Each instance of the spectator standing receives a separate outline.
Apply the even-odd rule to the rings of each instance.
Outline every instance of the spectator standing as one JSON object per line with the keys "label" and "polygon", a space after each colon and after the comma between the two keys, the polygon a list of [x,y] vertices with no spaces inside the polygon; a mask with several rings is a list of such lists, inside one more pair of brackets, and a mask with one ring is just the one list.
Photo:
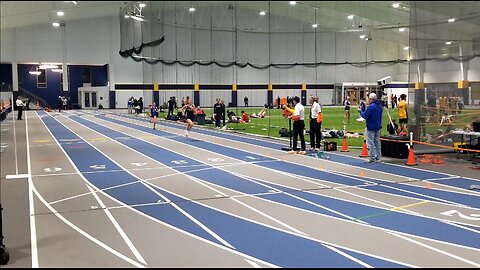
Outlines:
{"label": "spectator standing", "polygon": [[21,99],[19,98],[21,97],[17,97],[16,104],[18,111],[18,115],[17,120],[22,120],[23,109],[25,105]]}
{"label": "spectator standing", "polygon": [[367,108],[364,112],[359,108],[358,110],[362,118],[366,119],[366,141],[369,155],[369,159],[368,163],[376,162],[380,161],[381,148],[380,143],[380,135],[382,127],[382,115],[383,109],[375,93],[370,93],[369,97],[370,103]]}
{"label": "spectator standing", "polygon": [[323,118],[321,107],[319,103],[318,102],[318,97],[314,96],[312,96],[309,101],[311,105],[310,120],[310,143],[311,149],[312,151],[316,151],[320,149],[321,135],[321,125]]}
{"label": "spectator standing", "polygon": [[[288,116],[287,118],[294,120],[293,127],[293,148],[291,152],[291,153],[306,154],[306,148],[304,136],[304,130],[305,126],[304,121],[304,106],[300,103],[300,99],[297,95],[293,98],[293,102],[295,106],[294,110],[293,115]],[[297,152],[298,137],[300,137],[301,147],[301,151]]]}

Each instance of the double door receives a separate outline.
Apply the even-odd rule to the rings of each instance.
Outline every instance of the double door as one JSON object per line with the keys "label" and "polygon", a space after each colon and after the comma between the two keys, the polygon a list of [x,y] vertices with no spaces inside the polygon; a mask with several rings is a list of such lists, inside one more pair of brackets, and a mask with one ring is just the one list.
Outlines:
{"label": "double door", "polygon": [[94,109],[98,108],[97,92],[83,92],[82,104],[82,108],[87,109]]}

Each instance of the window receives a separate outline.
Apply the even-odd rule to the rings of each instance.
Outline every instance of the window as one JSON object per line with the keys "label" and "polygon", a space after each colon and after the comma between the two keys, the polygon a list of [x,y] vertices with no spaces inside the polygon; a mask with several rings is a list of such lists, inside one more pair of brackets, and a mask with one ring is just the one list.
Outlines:
{"label": "window", "polygon": [[83,68],[83,83],[91,83],[91,69],[90,67],[87,67]]}
{"label": "window", "polygon": [[40,73],[41,72],[37,77],[37,88],[47,88],[47,76],[46,69],[39,69]]}

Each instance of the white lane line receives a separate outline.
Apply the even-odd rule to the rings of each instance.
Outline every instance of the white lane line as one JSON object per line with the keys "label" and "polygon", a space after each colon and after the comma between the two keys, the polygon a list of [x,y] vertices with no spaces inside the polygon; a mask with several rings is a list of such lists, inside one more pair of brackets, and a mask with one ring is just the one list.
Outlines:
{"label": "white lane line", "polygon": [[[50,202],[52,205],[57,203],[62,202],[73,199],[88,195],[91,193],[87,192],[86,193],[80,194],[65,198]],[[182,175],[183,173],[177,172],[170,174],[151,178],[145,179],[141,181],[147,182],[151,181],[170,177],[178,175]],[[118,185],[109,187],[107,188],[101,189],[101,191],[105,191],[130,185],[136,184],[141,182],[140,179],[139,181],[131,182]],[[213,168],[201,168],[203,169],[198,169],[186,171],[184,173],[199,172],[200,171],[209,170]],[[158,169],[168,169],[179,168],[177,167],[162,167]],[[191,167],[198,167],[202,166],[203,167],[207,165],[202,164],[200,165],[192,165]],[[74,172],[76,173],[68,173],[64,175],[79,175],[78,174],[78,173]],[[238,164],[229,164],[227,165],[221,167],[223,167],[234,166]],[[97,172],[86,172],[83,174],[94,173],[99,173]],[[51,174],[54,175],[62,175],[64,174]],[[188,167],[190,166],[179,166],[182,167]],[[117,171],[125,171],[123,170],[114,170]],[[134,170],[129,170],[132,171]],[[94,191],[97,192],[99,191]]]}
{"label": "white lane line", "polygon": [[[263,146],[245,142],[237,141],[233,139],[210,135],[211,134],[199,133],[206,136],[219,138],[235,142],[236,144],[241,143],[249,145],[254,145],[257,147],[265,148],[266,149],[273,150],[277,152],[283,152],[274,148],[270,148]],[[330,160],[324,160],[328,163],[329,162],[339,164],[343,166],[347,166],[355,168],[359,168],[367,170],[378,173],[378,170],[364,167],[347,164]],[[423,169],[417,168],[413,168],[401,165],[395,164],[385,164],[398,167],[406,169],[415,170],[431,173],[431,171]],[[352,156],[343,155],[336,153],[331,153],[331,154],[342,157],[348,158],[352,158],[358,160],[363,160],[363,158]],[[249,137],[236,134],[239,137],[251,140],[254,140],[264,142],[259,139]],[[226,133],[214,130],[211,130],[204,128],[204,130],[209,131],[216,133],[222,134],[226,134]],[[445,175],[453,177],[457,175],[450,174],[446,173],[435,172],[436,174]],[[397,174],[387,172],[383,171],[379,171],[382,173],[399,177]],[[276,142],[272,141],[272,144],[275,144],[279,146],[285,146]],[[175,127],[170,127],[170,126],[166,128],[175,129],[180,129]],[[307,158],[311,158],[316,159],[316,158],[306,155]],[[233,137],[232,133],[227,135]],[[407,178],[412,178],[405,176],[401,176]],[[123,119],[127,117],[121,116]],[[173,122],[169,124],[175,125]],[[421,179],[416,179],[419,180]]]}
{"label": "white lane line", "polygon": [[19,174],[17,175],[6,175],[5,179],[17,179],[26,178],[30,177],[30,174]]}
{"label": "white lane line", "polygon": [[255,268],[263,268],[261,266],[256,263],[249,260],[245,259],[245,261]]}
{"label": "white lane line", "polygon": [[[307,235],[307,234],[281,221],[255,208],[249,205],[234,198],[231,199],[253,211],[291,230],[295,232],[300,234]],[[209,169],[216,169],[224,171],[228,173],[234,174],[220,167],[218,167],[212,164],[209,164],[193,158],[190,158],[207,166],[210,166]],[[182,155],[179,153],[165,148],[144,140],[138,137],[137,139],[158,147],[165,149],[167,151],[171,151],[179,155]],[[129,147],[118,142],[121,145],[138,153],[143,155],[143,153]],[[227,194],[223,193],[219,190],[213,189],[214,191],[219,193],[225,196],[229,196]],[[145,155],[144,156],[151,159],[155,162],[162,164],[160,162]],[[190,179],[192,179],[192,176],[185,174],[187,173],[181,173]],[[265,186],[267,185],[260,183],[256,183],[260,185]],[[128,135],[127,133],[116,130],[119,132]],[[103,136],[105,135],[96,132]],[[205,186],[211,189],[211,187]],[[83,124],[76,122],[81,125]],[[91,129],[88,126],[87,128]],[[252,181],[247,179],[245,180]],[[91,130],[95,132],[95,130]],[[237,192],[239,191],[234,191]]]}
{"label": "white lane line", "polygon": [[[355,218],[337,211],[332,209],[308,200],[292,194],[290,193],[281,191],[269,186],[267,185],[269,184],[258,183],[260,182],[264,182],[273,184],[275,184],[268,181],[255,178],[247,176],[242,176],[241,174],[235,173],[231,173],[239,177],[240,177],[263,186],[277,190],[278,192],[307,203],[309,204],[325,210],[344,217],[351,220],[355,220]],[[276,184],[290,189],[294,189],[300,191],[302,191],[295,188],[287,187],[283,185],[279,184]],[[369,223],[362,221],[358,221],[365,224]],[[303,192],[310,193],[310,192],[303,191]],[[311,193],[312,194],[318,195],[319,194]],[[271,194],[273,193],[268,193]]]}
{"label": "white lane line", "polygon": [[125,242],[137,259],[139,261],[145,265],[147,265],[147,263],[138,250],[116,220],[103,202],[90,186],[90,185],[86,184],[87,187],[95,198],[111,222],[117,230]]}
{"label": "white lane line", "polygon": [[426,248],[437,252],[453,258],[461,261],[474,266],[476,267],[480,267],[480,264],[458,256],[445,251],[434,247],[415,240],[409,238],[400,234],[396,233],[389,232],[390,234],[405,240],[416,244]]}
{"label": "white lane line", "polygon": [[84,231],[68,220],[60,214],[51,206],[46,201],[36,189],[37,188],[33,187],[33,191],[40,200],[51,212],[63,222],[86,238],[108,251],[114,255],[127,262],[137,267],[141,268],[145,268],[145,266],[140,264],[124,255],[112,248],[102,242]]}
{"label": "white lane line", "polygon": [[[451,186],[439,183],[432,181],[437,186],[444,186],[454,190],[447,190],[435,188],[430,188],[433,190],[445,191],[446,192],[461,194],[475,196],[480,196],[480,195],[475,192],[468,192],[468,190],[460,188],[460,187]],[[424,181],[426,180],[418,180],[406,182],[392,182],[381,179],[374,177],[365,177],[363,178],[371,179],[392,184],[396,184],[409,186],[410,187],[419,187],[419,186],[411,184],[411,182],[414,182],[419,183]],[[347,176],[356,177],[354,174],[341,172],[342,173],[338,173],[330,170],[324,170],[334,174]],[[381,183],[377,185],[385,186],[386,185]],[[460,177],[455,177],[451,179],[459,178]],[[443,199],[437,198],[438,200],[442,200]]]}
{"label": "white lane line", "polygon": [[[235,141],[234,139],[226,138],[218,136],[210,135],[212,134],[198,133],[201,135],[211,137],[218,138],[229,141],[234,142],[234,144],[245,144],[250,146],[254,145],[254,146],[268,150],[274,151],[278,153],[285,153],[284,151],[272,148],[269,148],[261,145],[257,145],[250,143],[239,141]],[[322,160],[328,163],[340,164],[340,165],[354,168],[358,169],[359,168],[377,173],[379,173],[379,171],[374,169],[366,168],[361,167],[343,163],[329,160]],[[384,174],[398,177],[399,176],[393,173],[384,172],[380,172]],[[165,126],[167,127],[165,128],[178,130],[180,128]],[[238,136],[243,138],[256,140],[260,141],[260,140],[243,136]],[[286,145],[279,144],[275,142],[272,142],[272,143],[282,147]],[[305,155],[305,157],[317,160],[319,159]],[[129,119],[127,118],[119,115],[113,114],[112,115],[123,118]],[[237,148],[230,146],[229,146],[225,144],[224,146],[237,149]],[[210,130],[207,131],[215,132],[219,133],[218,131]],[[287,160],[284,162],[294,163]],[[412,168],[406,167],[407,168],[411,169]],[[172,131],[168,132],[172,133]],[[226,133],[222,133],[220,134],[224,134]],[[176,133],[173,132],[175,135]],[[304,165],[299,164],[302,166]]]}
{"label": "white lane line", "polygon": [[[353,220],[353,218],[345,215],[341,213],[319,205],[301,198],[297,198],[306,202],[327,210],[329,210],[337,214],[339,214]],[[412,215],[435,220],[439,220],[443,221],[444,219],[427,216],[426,216],[419,214],[414,213],[416,212],[411,212],[409,210],[405,210],[405,212],[410,212],[411,216]],[[336,172],[330,171],[329,170],[330,173],[343,177],[351,178],[357,180],[362,181],[364,181],[359,179],[352,175],[353,176],[346,176]],[[421,195],[424,197],[434,198],[438,200],[443,200],[438,198],[425,195]],[[202,150],[210,152],[213,154],[216,154],[208,150],[199,148],[200,147],[195,147]],[[420,195],[420,194],[415,193],[404,190],[400,190],[405,192],[412,193],[418,195]],[[336,199],[340,199],[329,196],[324,195],[324,196]],[[364,204],[362,203],[357,203],[362,205],[371,206],[371,205]],[[149,143],[157,146],[159,146],[154,143],[146,141]],[[230,157],[223,155],[218,154],[218,155],[223,156],[227,158],[231,158]],[[136,129],[134,129],[134,130],[146,133],[146,132]],[[270,181],[262,180],[258,180],[261,181],[269,183],[268,182]],[[452,202],[446,201],[447,202],[457,205],[459,204],[457,204]],[[111,122],[103,120],[101,121],[103,121],[111,123]],[[180,154],[180,153],[170,150],[178,154]],[[397,188],[390,187],[389,188],[395,189]],[[127,127],[127,128],[132,129],[134,128]],[[245,178],[247,176],[240,176]],[[310,193],[312,192],[305,191],[305,192]],[[390,210],[385,208],[384,208],[384,210]],[[119,125],[125,127],[127,126]],[[195,160],[197,159],[193,158],[191,158]],[[302,180],[304,179],[300,178],[298,178]],[[380,207],[376,206],[374,206],[378,208]],[[384,186],[382,183],[381,186]],[[412,199],[416,199],[414,198],[409,198]],[[200,162],[202,161],[196,160]],[[230,173],[232,172],[226,171]],[[384,194],[388,194],[390,193],[386,193]],[[115,124],[118,125],[120,124]],[[286,194],[289,195],[291,194]]]}
{"label": "white lane line", "polygon": [[[13,128],[14,148],[15,167],[15,174],[19,175],[18,170],[18,162],[17,145],[17,141],[16,139],[17,135],[15,121],[15,117],[12,110]],[[27,127],[27,113],[26,111],[24,116],[25,118],[25,123]]]}
{"label": "white lane line", "polygon": [[28,121],[27,112],[25,112],[26,137],[27,159],[28,182],[29,196],[29,203],[30,225],[30,232],[31,246],[32,264],[32,268],[38,268],[39,266],[38,254],[37,239],[36,225],[35,216],[35,208],[34,204],[33,191],[34,187],[33,180],[31,176],[31,160],[29,144],[29,136]]}
{"label": "white lane line", "polygon": [[[258,224],[274,229],[282,231],[287,233],[292,234],[312,240],[324,244],[324,243],[342,248],[377,258],[408,266],[411,267],[413,266],[402,262],[398,262],[393,260],[371,254],[367,254],[360,251],[341,246],[331,243],[316,239],[307,235],[297,233],[288,231],[265,224],[261,223],[257,221],[230,213],[223,210],[212,207],[204,204],[200,202],[194,202],[205,207],[233,216]],[[361,224],[368,227],[384,231],[389,231],[386,229],[380,228],[354,221],[347,220],[346,222],[357,224]],[[343,221],[346,220],[319,213],[314,213],[314,214],[331,218]],[[171,193],[178,197],[183,198],[187,200],[187,198],[169,191]],[[150,142],[144,141],[161,148],[165,148]],[[126,128],[142,132],[142,131],[128,127]],[[116,130],[119,132],[124,134],[128,134],[127,133]],[[164,190],[163,188],[157,186],[157,188]],[[122,145],[126,148],[130,148],[128,146]],[[107,121],[101,120],[105,122],[112,123]],[[125,127],[126,126],[120,125],[119,126]],[[137,150],[131,149],[135,152]],[[307,201],[312,204],[315,203]],[[119,125],[117,124],[113,123],[114,125]],[[309,211],[304,210],[308,213]],[[202,179],[198,181],[203,181]],[[239,191],[231,190],[237,192]],[[264,201],[269,201],[268,199]],[[283,205],[282,203],[278,205]],[[172,151],[167,149],[165,150]],[[227,188],[225,189],[232,190]],[[139,139],[143,141],[145,140]],[[208,183],[214,185],[214,184]],[[294,208],[294,207],[288,206]]]}
{"label": "white lane line", "polygon": [[459,176],[454,176],[450,177],[446,177],[438,178],[424,179],[420,180],[425,182],[428,181],[444,180],[453,179],[457,179],[462,177]]}
{"label": "white lane line", "polygon": [[352,256],[334,247],[327,245],[323,245],[327,248],[345,257],[346,257],[351,260],[361,265],[366,268],[374,268],[374,267]]}
{"label": "white lane line", "polygon": [[[267,160],[255,162],[248,162],[240,160],[241,164],[250,164],[255,166],[263,170],[267,170],[275,172],[286,176],[306,182],[321,186],[330,188],[331,187],[321,183],[319,181],[329,181],[322,179],[315,179],[308,177],[304,176],[300,176],[286,172],[280,171],[270,168],[257,165],[259,163],[276,162],[281,160],[274,158],[268,158],[271,160]],[[117,125],[129,129],[142,132],[142,133],[149,134],[149,133],[130,127],[102,119],[94,118],[94,119],[114,125]],[[214,155],[218,155],[230,159],[236,159],[234,158],[205,149],[195,146],[189,146],[200,150],[209,152]],[[136,138],[148,143],[165,149],[181,155],[181,154],[173,150],[163,147],[151,142],[144,140],[140,138]],[[189,158],[209,166],[217,167],[215,165],[196,159],[190,156]],[[174,142],[179,144],[183,143],[173,140],[171,140]],[[217,168],[230,173],[230,171],[225,170],[218,167]],[[363,183],[364,181],[354,178],[352,179],[360,181]],[[124,132],[117,131],[124,134],[128,134]],[[334,183],[334,184],[343,185],[343,184]],[[343,176],[349,178],[348,176]]]}
{"label": "white lane line", "polygon": [[[478,249],[470,247],[451,243],[438,240],[432,239],[427,238],[414,235],[411,235],[418,238],[425,239],[436,242],[448,245],[450,245],[465,248],[473,250],[478,250]],[[367,224],[362,224],[362,225],[379,229],[386,231],[390,231],[394,233],[400,233],[408,235],[410,234],[408,234],[387,229],[383,228],[381,228]],[[128,128],[137,131],[144,133],[146,133],[146,132],[136,129],[122,125],[121,125],[113,123],[112,124]],[[159,147],[164,148],[153,143],[146,141],[147,142],[153,145],[155,145]],[[358,224],[357,222],[347,220],[347,222],[354,222]],[[103,120],[102,121],[104,122],[111,123],[111,122]],[[329,217],[337,219],[340,219],[338,218],[334,217],[330,216]],[[434,218],[427,217],[427,218],[434,219]],[[120,132],[125,134],[127,134],[124,132]],[[201,149],[207,151],[209,150]],[[339,174],[337,174],[341,176],[343,175]],[[223,210],[219,210],[217,211],[221,211]],[[341,219],[341,220],[346,221],[342,219]],[[193,158],[192,158],[192,159],[196,160]],[[353,178],[355,177],[350,177]]]}
{"label": "white lane line", "polygon": [[[381,186],[396,190],[404,191],[404,192],[420,196],[434,200],[438,200],[433,202],[435,202],[440,203],[437,201],[441,201],[448,204],[453,204],[453,205],[465,208],[471,208],[471,207],[457,203],[442,199],[435,197],[417,193],[410,191],[405,190],[379,184]],[[324,170],[327,172],[337,175],[349,178],[356,180],[363,181],[354,175],[347,173],[338,173],[328,170]],[[468,193],[462,192],[459,190],[465,191],[459,188],[458,187],[459,191],[447,191],[450,192],[457,193],[475,196],[479,196],[480,195]],[[221,145],[221,146],[230,148],[238,150],[245,151],[234,146],[225,145]],[[368,177],[375,179],[379,181],[385,182],[392,183],[392,182],[380,179],[373,177]],[[143,126],[143,122],[138,123],[138,120],[137,123],[133,123],[133,124]],[[294,163],[289,161],[283,161],[286,162],[291,163],[297,165],[303,166],[304,165]],[[214,142],[208,141],[210,143],[218,145],[220,144]],[[382,193],[392,195],[398,195],[384,192],[380,192]],[[211,135],[201,134],[204,135],[212,137],[211,136]],[[270,157],[274,160],[276,158]],[[129,121],[124,121],[127,122],[132,123]],[[137,129],[133,129],[138,131],[140,131]],[[299,179],[303,180],[305,179],[300,178]],[[451,176],[454,177],[459,177],[457,176]],[[409,198],[411,197],[408,197],[404,196],[404,197]],[[107,122],[111,123],[112,122],[106,121]],[[451,188],[453,187],[449,186],[447,186]],[[174,130],[177,128],[173,128]],[[170,131],[166,131],[164,132],[168,132]],[[412,198],[410,199],[414,199],[416,198]],[[172,131],[169,132],[172,133]]]}
{"label": "white lane line", "polygon": [[[471,231],[475,233],[479,233],[480,235],[480,230],[477,230],[467,227],[460,225],[464,223],[460,223],[459,225],[456,221],[449,221],[443,220],[441,221],[447,224],[461,228],[466,230]],[[480,229],[480,225],[466,224],[469,226],[478,227]]]}
{"label": "white lane line", "polygon": [[[398,206],[393,205],[380,201],[360,195],[350,192],[343,190],[336,190],[338,191],[356,197],[367,200],[367,201],[371,201],[375,203],[383,205],[389,207],[390,209],[383,209],[386,210],[391,210],[392,207],[393,208],[397,208]],[[412,211],[402,208],[400,210],[408,212],[410,214],[417,214],[415,215],[420,216],[425,217]],[[425,202],[425,200],[421,200],[417,199],[418,200],[421,202]],[[381,207],[373,206],[374,207],[382,209]]]}
{"label": "white lane line", "polygon": [[[108,251],[117,256],[138,267],[144,267],[144,266],[136,262],[125,256],[119,252],[111,248],[82,230],[66,219],[61,215],[47,202],[41,196],[36,190],[34,186],[33,187],[38,198],[39,197],[47,208],[65,223],[87,238]],[[56,138],[48,128],[40,116],[40,121],[44,126],[58,146],[72,165],[73,167],[86,183],[89,182],[83,177],[78,169],[57,140]],[[53,116],[52,119],[56,119]]]}
{"label": "white lane line", "polygon": [[[147,183],[146,183],[140,178],[130,172],[120,164],[111,158],[103,152],[79,135],[57,119],[52,118],[71,132],[83,140],[98,152],[103,155],[111,161],[120,168],[124,170],[129,174],[140,181],[142,185],[149,189],[156,194],[161,197],[167,202],[171,202],[169,199],[157,191]],[[176,204],[172,202],[171,205],[193,222],[199,226],[203,229],[213,237],[226,246],[235,249],[232,245],[218,235],[194,217],[185,211],[180,207]],[[66,117],[64,118],[78,125],[84,126],[83,125]],[[107,137],[100,133],[90,129],[91,130],[107,138]],[[112,141],[116,140],[111,139]]]}
{"label": "white lane line", "polygon": [[[107,197],[128,209],[156,223],[160,224],[178,232],[196,239],[207,244],[211,245],[223,250],[249,259],[255,261],[259,262],[266,265],[270,267],[279,268],[278,266],[268,262],[259,259],[249,255],[227,247],[203,238],[194,234],[180,229],[174,226],[159,220],[148,215],[124,203],[104,192],[99,190],[103,195]],[[75,169],[76,167],[73,162],[67,154],[63,151],[64,154]],[[161,187],[155,187],[163,190]],[[165,190],[164,190],[166,192],[170,192]],[[179,195],[173,194],[177,196]],[[53,139],[54,138],[52,134]]]}
{"label": "white lane line", "polygon": [[[263,183],[269,181],[262,180],[232,172],[223,169],[218,167],[213,164],[207,164],[207,163],[189,156],[189,158],[204,164],[221,170],[241,178],[243,178],[248,181],[256,183],[256,184],[264,186],[268,188],[275,189]],[[284,193],[289,196],[318,207],[336,214],[347,218],[351,220],[355,220],[355,218],[344,214],[316,203],[307,200],[289,193]],[[317,184],[318,186],[323,184],[313,181],[309,181],[303,178],[301,178],[292,174],[284,172],[276,171],[276,172],[308,182]],[[207,151],[213,154],[219,155],[226,158],[231,158],[231,157],[224,155],[219,154],[205,149],[197,148],[199,147],[193,147],[205,151]],[[139,138],[139,139],[148,143],[167,150],[167,151],[171,151],[170,150],[148,141]],[[120,125],[121,126],[130,129],[137,130],[130,127]],[[109,123],[117,125],[119,124],[108,122],[110,121],[101,120]],[[356,221],[361,223],[368,224],[367,222],[361,221]],[[117,130],[119,132],[128,135],[127,133]],[[255,164],[254,165],[263,168]],[[298,231],[296,228],[294,231]],[[269,167],[265,169],[270,169]],[[329,187],[324,185],[323,185],[325,187]],[[147,133],[142,131],[140,132]],[[282,222],[282,224],[286,224]],[[291,226],[287,226],[291,228]]]}
{"label": "white lane line", "polygon": [[[251,210],[258,214],[267,218],[281,225],[282,226],[299,234],[306,235],[308,235],[307,234],[283,222],[269,215],[264,212],[257,209],[233,197],[230,197],[230,199]],[[222,192],[206,184],[202,181],[203,182],[199,181],[194,177],[190,176],[187,177],[190,178],[190,179],[212,190],[217,192],[222,195],[228,198],[228,194]]]}

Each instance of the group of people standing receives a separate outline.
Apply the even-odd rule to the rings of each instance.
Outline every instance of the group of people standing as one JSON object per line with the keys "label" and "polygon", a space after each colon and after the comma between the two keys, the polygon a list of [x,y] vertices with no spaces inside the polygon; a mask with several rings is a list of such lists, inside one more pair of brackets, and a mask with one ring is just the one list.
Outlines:
{"label": "group of people standing", "polygon": [[60,113],[62,109],[65,110],[67,110],[68,104],[68,99],[64,96],[59,96],[57,101],[58,105],[58,110]]}
{"label": "group of people standing", "polygon": [[[216,102],[213,107],[213,117],[215,120],[215,127],[218,128],[222,128],[220,127],[225,126],[225,116],[226,118],[225,111],[225,105],[223,100],[218,98],[217,97]],[[246,105],[248,108],[248,100],[247,98]],[[223,125],[222,124],[223,121]]]}
{"label": "group of people standing", "polygon": [[144,104],[143,99],[141,96],[138,100],[136,99],[133,96],[128,100],[127,105],[129,115],[134,113],[139,114],[143,113]]}
{"label": "group of people standing", "polygon": [[[293,101],[294,109],[292,109],[287,105],[283,105],[282,107],[286,112],[287,118],[293,120],[293,148],[289,153],[306,154],[306,145],[304,136],[305,122],[305,109],[303,105],[302,105],[298,96],[296,96],[292,99]],[[312,107],[310,113],[309,117],[310,125],[310,145],[312,151],[319,151],[322,138],[321,130],[321,126],[323,119],[323,115],[321,106],[318,102],[318,97],[312,96],[309,100]],[[300,151],[298,151],[298,138],[300,138],[300,142],[301,146]]]}

